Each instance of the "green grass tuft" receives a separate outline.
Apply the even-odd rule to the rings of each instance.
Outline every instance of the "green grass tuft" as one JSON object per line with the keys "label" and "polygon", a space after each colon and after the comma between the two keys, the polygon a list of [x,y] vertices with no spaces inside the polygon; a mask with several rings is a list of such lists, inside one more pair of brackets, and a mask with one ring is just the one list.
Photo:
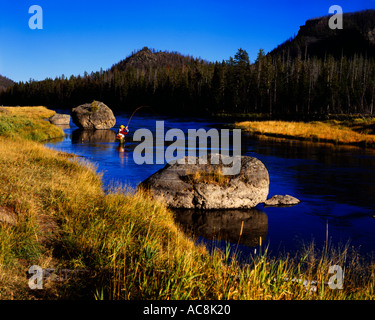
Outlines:
{"label": "green grass tuft", "polygon": [[99,109],[99,105],[97,101],[95,99],[91,104],[91,112],[97,112]]}

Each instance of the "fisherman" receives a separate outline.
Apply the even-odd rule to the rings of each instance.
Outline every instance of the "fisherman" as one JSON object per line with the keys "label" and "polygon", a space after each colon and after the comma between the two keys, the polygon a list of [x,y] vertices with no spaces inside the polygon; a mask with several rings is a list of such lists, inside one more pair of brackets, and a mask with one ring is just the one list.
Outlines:
{"label": "fisherman", "polygon": [[118,133],[118,137],[122,139],[123,137],[124,139],[125,135],[127,135],[129,131],[128,126],[125,127],[124,125],[121,125],[119,130]]}

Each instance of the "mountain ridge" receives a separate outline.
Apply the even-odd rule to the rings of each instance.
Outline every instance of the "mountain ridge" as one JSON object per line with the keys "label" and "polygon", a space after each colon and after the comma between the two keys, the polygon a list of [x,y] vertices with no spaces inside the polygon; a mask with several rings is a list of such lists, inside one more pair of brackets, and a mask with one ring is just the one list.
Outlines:
{"label": "mountain ridge", "polygon": [[202,63],[209,63],[201,58],[195,58],[189,55],[184,55],[178,52],[174,51],[158,51],[144,46],[141,50],[135,51],[129,56],[113,65],[109,70],[112,71],[115,69],[122,71],[126,71],[130,67],[137,69],[141,69],[149,67],[169,67],[171,68],[176,67],[180,67],[184,65],[190,65],[197,62]]}
{"label": "mountain ridge", "polygon": [[303,59],[314,56],[320,58],[325,58],[328,54],[336,58],[341,58],[342,56],[351,57],[357,54],[361,54],[365,56],[375,56],[375,10],[370,9],[362,11],[346,13],[343,14],[343,29],[330,29],[328,24],[329,20],[332,15],[309,19],[300,28],[296,36],[287,40],[269,52],[270,56],[284,55],[294,58],[299,56]]}

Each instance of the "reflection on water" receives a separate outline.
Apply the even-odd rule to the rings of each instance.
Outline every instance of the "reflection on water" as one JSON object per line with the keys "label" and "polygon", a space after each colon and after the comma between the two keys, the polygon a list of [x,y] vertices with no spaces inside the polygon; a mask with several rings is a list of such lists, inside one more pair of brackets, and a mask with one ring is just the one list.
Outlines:
{"label": "reflection on water", "polygon": [[[334,144],[292,140],[286,140],[279,138],[258,138],[261,143],[254,145],[254,152],[269,157],[276,157],[286,159],[281,165],[286,172],[282,175],[288,175],[288,181],[292,178],[295,180],[299,188],[303,188],[304,195],[322,195],[330,199],[350,205],[359,205],[370,208],[374,206],[375,184],[375,150],[368,150],[353,146],[334,145]],[[280,168],[273,168],[266,165],[270,173],[271,178],[276,175],[280,177],[280,173],[276,172]],[[245,136],[245,143],[248,138]]]}
{"label": "reflection on water", "polygon": [[115,149],[120,153],[125,153],[126,151],[125,146],[124,145],[120,145]]}
{"label": "reflection on water", "polygon": [[70,125],[56,124],[55,125],[55,126],[63,130],[71,128],[70,127]]}
{"label": "reflection on water", "polygon": [[265,239],[267,235],[268,225],[268,218],[265,213],[257,209],[241,210],[214,210],[206,211],[184,210],[180,209],[178,210],[173,210],[176,220],[185,232],[191,233],[196,237],[203,237],[208,240],[215,240],[219,239],[235,243],[239,243],[251,247],[259,245],[260,238]]}
{"label": "reflection on water", "polygon": [[71,139],[72,139],[72,143],[101,143],[106,142],[111,143],[115,142],[116,134],[116,132],[112,130],[86,130],[78,129],[73,131]]}

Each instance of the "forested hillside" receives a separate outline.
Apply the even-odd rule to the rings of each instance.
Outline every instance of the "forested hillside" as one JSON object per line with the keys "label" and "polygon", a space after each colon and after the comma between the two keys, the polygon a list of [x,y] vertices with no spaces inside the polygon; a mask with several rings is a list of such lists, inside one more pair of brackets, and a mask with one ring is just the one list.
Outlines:
{"label": "forested hillside", "polygon": [[[275,116],[320,116],[328,114],[374,113],[375,75],[375,57],[371,48],[375,38],[375,10],[349,14],[350,19],[344,19],[344,31],[346,25],[351,27],[347,34],[355,30],[366,36],[352,43],[353,38],[342,37],[337,30],[329,30],[327,17],[308,21],[294,40],[288,41],[268,55],[260,49],[256,61],[249,61],[248,53],[241,49],[232,57],[225,61],[213,63],[174,52],[161,52],[146,47],[114,65],[110,69],[67,79],[63,76],[58,78],[16,84],[0,95],[0,104],[9,105],[45,105],[50,107],[71,108],[85,102],[99,100],[104,102],[114,109],[129,111],[140,105],[150,105],[155,111],[181,114],[204,113],[208,114],[225,113],[263,113]],[[309,50],[300,49],[294,52],[301,40],[301,34],[312,43],[324,54],[310,54]],[[322,33],[326,34],[325,39],[335,40],[335,50],[329,47],[326,40],[322,40]]]}
{"label": "forested hillside", "polygon": [[14,82],[6,77],[5,77],[1,75],[0,76],[0,92],[1,92],[12,86],[14,83]]}

